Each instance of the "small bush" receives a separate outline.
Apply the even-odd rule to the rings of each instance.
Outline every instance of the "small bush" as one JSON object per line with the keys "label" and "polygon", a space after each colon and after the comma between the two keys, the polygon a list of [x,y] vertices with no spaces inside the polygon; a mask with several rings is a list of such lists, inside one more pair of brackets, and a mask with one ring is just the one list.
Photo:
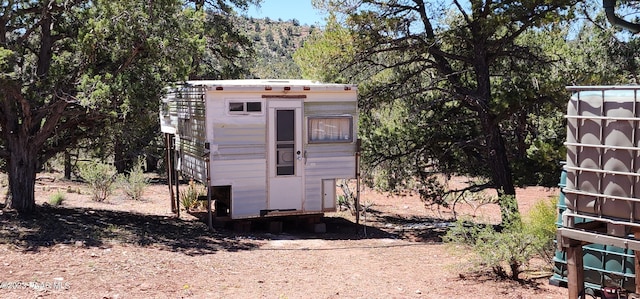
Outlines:
{"label": "small bush", "polygon": [[[477,264],[489,267],[499,277],[517,280],[521,271],[521,266],[525,264],[535,255],[534,240],[533,236],[523,230],[522,222],[517,222],[509,223],[499,231],[490,225],[477,224],[461,219],[456,222],[455,226],[451,228],[443,239],[445,242],[461,244],[469,247],[475,254]],[[511,271],[510,275],[506,270],[506,266]]]}
{"label": "small bush", "polygon": [[194,180],[190,180],[189,184],[186,190],[180,194],[181,200],[181,204],[186,211],[190,210],[194,208],[198,205],[198,197],[206,194],[206,190],[204,186],[197,184]]}
{"label": "small bush", "polygon": [[459,219],[456,223],[447,233],[443,240],[449,243],[461,244],[471,249],[475,254],[477,264],[490,267],[497,276],[517,280],[522,270],[522,266],[528,263],[534,256],[539,255],[549,260],[553,258],[554,251],[553,242],[555,235],[555,202],[540,201],[521,222],[520,217],[510,217],[511,221],[503,222],[502,228],[497,228],[491,225],[473,223],[467,219]]}
{"label": "small bush", "polygon": [[145,189],[148,185],[148,180],[144,176],[142,161],[139,161],[127,175],[122,174],[118,176],[118,184],[121,188],[124,194],[128,199],[137,200],[141,200]]}
{"label": "small bush", "polygon": [[73,193],[82,194],[82,192],[80,188],[80,187],[75,188],[75,189],[71,187],[73,186],[68,186],[66,190],[66,193]]}
{"label": "small bush", "polygon": [[116,169],[113,165],[97,162],[92,162],[88,163],[80,164],[80,175],[88,184],[91,190],[93,200],[98,201],[104,201],[112,194],[113,188],[113,184],[115,180]]}
{"label": "small bush", "polygon": [[57,191],[57,192],[51,195],[50,197],[49,204],[53,206],[60,206],[66,198],[64,193],[60,191]]}
{"label": "small bush", "polygon": [[355,200],[355,196],[354,192],[350,189],[349,185],[349,181],[345,179],[339,185],[344,195],[337,195],[337,203],[341,211],[344,210],[349,210],[353,216],[356,212]]}
{"label": "small bush", "polygon": [[351,206],[349,202],[345,196],[343,195],[338,195],[337,198],[337,203],[340,208],[340,210],[346,209],[350,209]]}
{"label": "small bush", "polygon": [[534,205],[524,219],[525,224],[524,227],[527,231],[530,234],[534,237],[535,243],[534,245],[537,250],[540,257],[546,260],[551,266],[555,252],[555,246],[554,241],[556,238],[557,225],[556,227],[557,215],[557,203],[558,199],[557,197],[550,200],[540,200]]}

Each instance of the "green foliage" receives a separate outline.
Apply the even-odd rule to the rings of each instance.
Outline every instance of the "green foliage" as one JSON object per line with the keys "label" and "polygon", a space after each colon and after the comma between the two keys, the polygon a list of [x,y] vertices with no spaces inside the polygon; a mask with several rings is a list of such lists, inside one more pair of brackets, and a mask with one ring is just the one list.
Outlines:
{"label": "green foliage", "polygon": [[539,256],[546,260],[551,265],[552,265],[555,252],[555,243],[557,227],[557,206],[558,198],[555,197],[549,200],[540,200],[533,206],[524,219],[524,227],[527,233],[533,236],[534,244]]}
{"label": "green foliage", "polygon": [[49,204],[53,206],[58,206],[63,204],[63,202],[66,198],[64,193],[60,191],[57,191],[57,192],[51,195],[49,200]]}
{"label": "green foliage", "polygon": [[266,19],[250,19],[239,17],[234,19],[238,26],[248,35],[253,42],[251,49],[254,57],[247,57],[245,67],[249,68],[249,73],[244,75],[247,77],[269,79],[297,79],[302,78],[300,68],[293,61],[292,56],[295,50],[301,47],[304,41],[309,37],[311,30],[309,26],[301,26],[296,20],[282,21],[274,21]]}
{"label": "green foliage", "polygon": [[443,238],[444,242],[467,246],[474,254],[476,265],[488,267],[498,276],[518,280],[523,266],[529,262],[536,255],[540,256],[551,262],[554,251],[553,241],[555,237],[556,223],[555,202],[539,201],[525,218],[525,222],[516,217],[504,222],[499,228],[491,225],[473,223],[470,219],[459,219]]}
{"label": "green foliage", "polygon": [[[9,1],[0,6],[2,42],[0,55],[0,132],[12,132],[16,134],[0,134],[0,162],[17,163],[22,165],[7,165],[7,169],[19,169],[21,177],[33,177],[37,167],[68,147],[73,147],[83,140],[102,157],[113,157],[117,170],[122,173],[130,169],[138,157],[153,151],[148,145],[157,136],[158,128],[157,114],[160,96],[168,83],[203,77],[214,79],[240,78],[247,74],[247,67],[243,64],[252,53],[250,41],[243,36],[231,17],[235,15],[233,9],[246,9],[258,0],[200,1],[180,0],[145,1],[136,0],[77,1]],[[18,192],[12,196],[11,206],[22,211],[32,211],[35,207],[35,195]],[[30,159],[19,158],[9,159],[9,153],[25,153]],[[18,186],[14,183],[15,190],[28,190],[28,186]],[[35,182],[14,180],[27,185]]]}
{"label": "green foliage", "polygon": [[[157,112],[159,108],[159,100],[149,100],[161,98],[166,83],[184,80],[191,71],[192,56],[202,51],[206,42],[202,36],[198,36],[204,29],[204,13],[189,9],[183,9],[179,1],[173,0],[160,5],[147,6],[143,1],[99,1],[87,11],[87,27],[79,33],[79,41],[86,55],[102,63],[90,66],[80,79],[80,98],[86,105],[103,112],[103,129],[96,132],[94,147],[99,147],[104,156],[111,155],[115,156],[114,163],[119,173],[128,172],[134,165],[136,160],[145,154],[145,150],[158,133]],[[111,13],[120,16],[109,22],[105,21],[104,16]]]}
{"label": "green foliage", "polygon": [[[371,2],[318,0],[313,4],[326,9],[336,18],[328,23],[326,32],[311,38],[295,56],[305,75],[314,78],[342,80],[359,84],[361,115],[359,128],[363,143],[363,163],[368,184],[387,189],[417,189],[426,201],[444,203],[441,187],[434,183],[433,177],[439,173],[484,178],[489,183],[473,187],[494,188],[501,195],[514,195],[516,185],[538,184],[553,185],[557,183],[558,161],[563,159],[563,134],[561,112],[566,103],[565,78],[555,65],[564,58],[560,43],[565,40],[567,20],[573,17],[573,6],[579,1],[528,1],[506,4],[499,2],[486,3],[470,1],[467,5],[443,6],[426,1]],[[501,196],[503,219],[514,217],[518,207]]]}
{"label": "green foliage", "polygon": [[11,64],[12,66],[12,61],[14,58],[14,53],[12,50],[4,48],[5,47],[0,47],[0,76],[4,77],[5,76],[11,76],[11,74],[14,71],[10,69]]}
{"label": "green foliage", "polygon": [[[534,241],[533,236],[525,232],[521,222],[517,222],[511,223],[503,227],[501,231],[497,231],[492,225],[478,225],[464,219],[460,219],[455,224],[447,233],[443,239],[444,242],[458,244],[467,246],[474,254],[475,260],[478,266],[490,267],[497,276],[504,278],[509,277],[517,281],[522,270],[521,266],[525,264],[533,257],[536,252],[533,245]],[[507,271],[507,267],[511,271],[510,275]]]}
{"label": "green foliage", "polygon": [[638,52],[640,46],[638,37],[634,35],[629,37],[620,36],[619,29],[612,27],[601,12],[594,16],[586,16],[594,22],[584,22],[572,39],[567,40],[563,48],[558,47],[562,50],[564,60],[558,64],[558,70],[566,76],[571,85],[614,85],[637,84],[639,75]]}
{"label": "green foliage", "polygon": [[[202,46],[203,54],[194,57],[194,70],[190,76],[191,78],[218,79],[234,79],[243,78],[249,76],[249,68],[255,54],[253,47],[252,40],[244,33],[249,31],[244,29],[239,19],[233,12],[230,7],[224,4],[224,1],[210,2],[221,6],[220,10],[226,13],[220,13],[207,9],[208,10],[204,24],[203,31],[197,31],[209,41]],[[240,5],[239,8],[243,9],[244,5]],[[254,1],[242,1],[245,2],[256,2]]]}
{"label": "green foliage", "polygon": [[[490,176],[477,158],[481,153],[477,147],[468,143],[475,135],[480,134],[480,129],[470,116],[465,116],[468,112],[453,104],[436,103],[431,105],[414,98],[405,101],[397,100],[387,104],[376,104],[380,107],[360,117],[360,124],[363,149],[362,165],[365,182],[377,189],[386,191],[417,190],[426,204],[448,204],[445,192],[454,191],[445,189],[438,177],[442,175],[447,176],[463,173],[473,177],[485,177]],[[475,185],[482,186],[482,182]]]}
{"label": "green foliage", "polygon": [[149,184],[147,179],[145,178],[143,170],[143,163],[140,159],[131,170],[128,174],[119,174],[117,180],[122,191],[127,198],[133,200],[141,200],[145,189]]}
{"label": "green foliage", "polygon": [[344,195],[338,195],[337,198],[337,203],[340,208],[340,210],[345,209],[350,209],[350,205],[351,206],[346,196]]}
{"label": "green foliage", "polygon": [[337,203],[341,210],[346,209],[350,211],[353,216],[356,212],[355,201],[355,195],[349,186],[349,180],[342,180],[339,186],[343,193],[337,197]]}
{"label": "green foliage", "polygon": [[348,30],[337,23],[335,16],[331,16],[327,21],[326,30],[314,32],[305,42],[304,45],[295,52],[293,56],[294,61],[301,68],[303,78],[325,82],[347,83],[348,81],[343,72],[343,68],[352,58],[354,54],[354,49],[352,44],[353,38]]}
{"label": "green foliage", "polygon": [[[203,28],[204,13],[180,0],[153,1],[98,0],[92,1],[11,1],[0,7],[2,41],[0,88],[0,131],[16,134],[0,134],[0,160],[7,162],[10,176],[35,177],[36,168],[58,153],[76,145],[81,139],[90,140],[93,147],[103,147],[110,136],[125,143],[152,138],[157,126],[158,98],[167,82],[184,80],[191,71],[193,54],[202,52],[206,40],[198,30]],[[16,192],[12,196],[11,205],[20,211],[28,212],[34,210],[34,193]],[[27,190],[33,181],[13,180],[15,190]],[[136,146],[122,146],[120,152],[140,153]],[[30,158],[10,159],[10,153],[24,153]],[[114,153],[107,148],[101,150],[106,153]]]}
{"label": "green foliage", "polygon": [[188,211],[198,206],[198,197],[206,195],[206,188],[200,184],[199,184],[192,180],[191,179],[186,190],[180,193],[180,198],[181,204],[184,209]]}
{"label": "green foliage", "polygon": [[80,170],[80,174],[84,181],[88,184],[92,194],[92,199],[96,201],[104,201],[112,194],[114,181],[116,176],[116,170],[113,165],[99,162],[89,162],[80,164],[79,168]]}
{"label": "green foliage", "polygon": [[511,223],[515,223],[517,224],[522,222],[522,219],[519,210],[518,204],[515,195],[502,195],[498,197],[498,203],[500,207],[502,219],[501,220],[503,225],[507,225]]}

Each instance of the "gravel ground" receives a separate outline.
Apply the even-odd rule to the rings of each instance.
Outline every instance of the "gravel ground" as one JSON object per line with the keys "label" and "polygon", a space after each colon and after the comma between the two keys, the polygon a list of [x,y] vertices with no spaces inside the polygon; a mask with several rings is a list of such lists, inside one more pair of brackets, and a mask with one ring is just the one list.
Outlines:
{"label": "gravel ground", "polygon": [[[463,248],[442,244],[440,239],[452,214],[451,210],[426,208],[416,196],[392,196],[364,190],[362,197],[369,209],[362,221],[365,225],[356,235],[353,216],[348,211],[326,214],[327,233],[313,234],[285,222],[283,233],[271,234],[257,225],[252,233],[236,233],[231,229],[219,228],[212,232],[207,231],[206,225],[190,214],[182,213],[178,220],[170,211],[167,185],[155,184],[148,187],[142,201],[127,201],[117,194],[104,203],[92,202],[84,185],[73,182],[41,180],[37,186],[37,200],[41,207],[35,216],[20,217],[10,212],[3,212],[0,217],[0,298],[541,298],[554,299],[567,298],[567,289],[548,285],[548,277],[516,282],[496,279],[470,262],[470,253]],[[520,209],[525,212],[536,202],[557,194],[557,189],[531,188],[517,190]],[[499,222],[499,209],[494,205],[460,204],[457,212]],[[48,207],[44,204],[56,190],[64,190],[66,199],[61,207]],[[548,266],[533,262],[527,274],[531,276],[548,270]]]}

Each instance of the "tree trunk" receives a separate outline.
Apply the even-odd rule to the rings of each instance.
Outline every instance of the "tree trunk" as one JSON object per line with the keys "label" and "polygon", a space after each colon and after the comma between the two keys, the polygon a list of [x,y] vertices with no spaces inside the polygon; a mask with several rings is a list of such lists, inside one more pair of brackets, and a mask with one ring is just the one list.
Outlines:
{"label": "tree trunk", "polygon": [[515,195],[515,190],[512,177],[512,174],[507,156],[503,138],[497,124],[487,124],[484,128],[486,136],[485,137],[488,153],[488,160],[495,186],[499,195]]}
{"label": "tree trunk", "polygon": [[121,174],[125,173],[126,169],[126,165],[124,159],[124,154],[123,154],[119,145],[119,142],[116,141],[114,145],[114,165],[117,171],[117,173]]}
{"label": "tree trunk", "polygon": [[517,281],[519,280],[520,267],[520,263],[515,261],[510,261],[511,277],[512,280]]}
{"label": "tree trunk", "polygon": [[[510,165],[508,159],[504,140],[499,123],[495,115],[491,112],[490,105],[492,97],[491,88],[490,64],[487,57],[487,48],[480,45],[475,48],[475,57],[474,66],[477,79],[477,94],[475,98],[478,101],[473,104],[477,110],[480,122],[485,135],[485,147],[487,151],[487,162],[498,196],[498,201],[501,211],[501,221],[503,225],[519,218],[519,212],[517,203],[515,200],[515,189]],[[483,30],[480,28],[475,28],[471,30]],[[480,37],[481,33],[476,32]]]}
{"label": "tree trunk", "polygon": [[487,151],[488,165],[490,169],[493,182],[499,198],[499,204],[501,211],[502,222],[503,224],[519,218],[519,211],[517,203],[515,199],[516,194],[512,176],[512,172],[509,163],[503,137],[498,124],[490,115],[482,115],[481,120],[484,132]]}
{"label": "tree trunk", "polygon": [[145,172],[149,173],[156,172],[157,172],[158,168],[157,165],[159,161],[159,158],[156,156],[150,153],[148,153],[145,158],[146,160],[146,167]]}
{"label": "tree trunk", "polygon": [[11,194],[8,200],[7,207],[16,210],[21,213],[29,213],[34,212],[36,207],[35,202],[35,185],[37,162],[36,150],[26,140],[28,138],[15,138],[19,140],[9,146],[10,154],[7,162],[8,170],[9,186]]}
{"label": "tree trunk", "polygon": [[68,150],[64,152],[64,177],[66,180],[70,180],[71,178],[72,169],[71,156],[70,152]]}
{"label": "tree trunk", "polygon": [[133,163],[131,159],[127,153],[127,149],[126,145],[122,142],[118,136],[115,136],[114,145],[114,165],[116,168],[118,174],[128,173],[131,170]]}

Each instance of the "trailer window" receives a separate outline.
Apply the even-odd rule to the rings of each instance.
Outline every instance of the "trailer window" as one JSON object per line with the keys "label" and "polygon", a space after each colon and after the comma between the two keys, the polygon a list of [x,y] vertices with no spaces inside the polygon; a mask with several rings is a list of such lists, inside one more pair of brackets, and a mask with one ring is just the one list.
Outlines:
{"label": "trailer window", "polygon": [[262,111],[262,102],[257,101],[259,102],[229,102],[228,105],[228,111],[233,114],[238,114],[257,113],[261,113]]}
{"label": "trailer window", "polygon": [[261,102],[247,102],[246,105],[247,112],[262,112],[261,105],[262,107]]}
{"label": "trailer window", "polygon": [[229,105],[229,111],[232,112],[243,112],[244,110],[244,103],[240,102],[230,102]]}
{"label": "trailer window", "polygon": [[308,135],[309,143],[322,143],[345,142],[353,142],[353,137],[352,133],[353,129],[353,120],[351,116],[333,116],[331,117],[310,117],[308,120]]}

